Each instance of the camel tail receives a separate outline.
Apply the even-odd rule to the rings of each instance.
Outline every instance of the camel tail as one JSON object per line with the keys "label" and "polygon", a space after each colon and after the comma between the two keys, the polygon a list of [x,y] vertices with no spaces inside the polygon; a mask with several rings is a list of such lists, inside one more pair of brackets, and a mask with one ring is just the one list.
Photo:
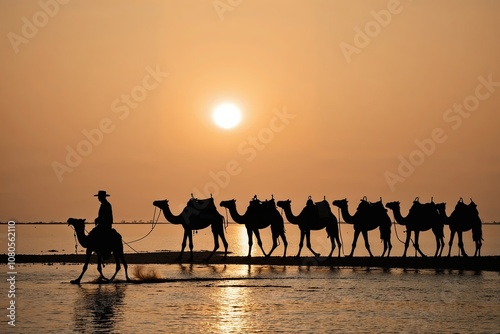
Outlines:
{"label": "camel tail", "polygon": [[483,239],[481,226],[480,226],[472,229],[472,237],[473,241],[482,241],[485,239]]}
{"label": "camel tail", "polygon": [[381,226],[379,227],[380,235],[380,239],[383,240],[390,240],[391,234],[391,225],[386,226]]}

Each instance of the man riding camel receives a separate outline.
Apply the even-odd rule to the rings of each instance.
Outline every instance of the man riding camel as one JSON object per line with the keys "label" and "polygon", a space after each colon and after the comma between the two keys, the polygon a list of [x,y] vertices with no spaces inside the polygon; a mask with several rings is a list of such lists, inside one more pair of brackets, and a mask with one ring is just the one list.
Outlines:
{"label": "man riding camel", "polygon": [[[96,233],[101,242],[104,247],[108,248],[109,242],[111,235],[113,220],[112,207],[107,199],[110,195],[103,190],[99,190],[97,194],[95,195],[101,203],[98,213],[98,217],[95,219],[95,223],[96,227],[90,232]],[[104,258],[106,259],[111,256],[111,251],[108,252],[108,249],[105,249]]]}

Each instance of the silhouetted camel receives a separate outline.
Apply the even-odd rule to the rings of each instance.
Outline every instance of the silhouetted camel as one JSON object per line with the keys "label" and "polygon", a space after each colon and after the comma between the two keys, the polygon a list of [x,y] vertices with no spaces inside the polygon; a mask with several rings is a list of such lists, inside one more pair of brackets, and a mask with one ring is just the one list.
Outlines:
{"label": "silhouetted camel", "polygon": [[328,257],[331,257],[335,247],[335,239],[338,246],[339,252],[338,256],[340,256],[341,243],[339,237],[338,223],[337,219],[333,214],[330,209],[329,203],[325,200],[315,204],[310,197],[305,207],[298,216],[293,215],[291,208],[291,200],[278,201],[276,206],[283,208],[287,219],[291,224],[298,225],[301,233],[298,252],[296,257],[299,257],[303,246],[304,236],[306,239],[306,246],[315,256],[319,256],[321,254],[315,252],[312,248],[310,240],[310,234],[311,230],[319,230],[326,229],[327,235],[331,240],[331,250]]}
{"label": "silhouetted camel", "polygon": [[373,257],[370,248],[368,237],[368,232],[377,228],[379,228],[381,241],[382,239],[384,243],[384,250],[381,256],[383,257],[386,253],[388,257],[392,248],[392,245],[390,241],[391,235],[391,221],[383,205],[381,200],[377,202],[373,203],[368,202],[364,197],[360,203],[354,215],[350,215],[348,208],[348,201],[345,199],[332,201],[332,204],[340,208],[343,217],[346,223],[354,225],[354,235],[351,253],[347,256],[352,258],[360,232],[363,236],[365,242],[365,246],[368,251],[370,256]]}
{"label": "silhouetted camel", "polygon": [[225,260],[227,257],[227,251],[228,245],[224,233],[224,217],[218,213],[212,198],[201,200],[191,198],[180,215],[176,216],[171,211],[168,204],[168,200],[158,200],[153,202],[153,205],[161,209],[166,219],[171,223],[177,225],[181,225],[184,229],[184,233],[180,255],[175,259],[181,261],[186,244],[186,240],[189,239],[190,256],[189,261],[193,261],[193,241],[192,237],[193,231],[203,229],[211,226],[212,233],[214,238],[214,249],[204,261],[208,261],[219,248],[219,236],[225,248],[224,255]]}
{"label": "silhouetted camel", "polygon": [[[115,229],[111,229],[111,235],[105,238],[109,244],[102,245],[103,238],[96,233],[92,233],[92,230],[87,236],[85,233],[85,219],[81,219],[69,218],[67,221],[68,224],[73,226],[77,235],[78,240],[82,247],[86,248],[86,257],[82,272],[78,278],[70,282],[74,284],[79,284],[88,267],[88,264],[93,251],[97,254],[98,262],[98,271],[100,274],[100,279],[111,281],[115,278],[119,270],[121,269],[120,264],[120,259],[123,264],[125,270],[126,280],[130,281],[127,271],[128,267],[124,256],[122,238],[120,234]],[[103,254],[110,253],[111,251],[114,255],[116,266],[115,272],[111,278],[107,279],[102,272],[102,260]]]}
{"label": "silhouetted camel", "polygon": [[405,247],[403,257],[406,257],[407,249],[408,249],[411,237],[411,233],[413,232],[415,237],[414,246],[417,252],[423,257],[427,256],[419,249],[419,233],[425,231],[432,229],[436,239],[436,251],[434,256],[440,256],[444,248],[444,244],[443,221],[437,210],[436,204],[433,202],[422,204],[417,197],[414,201],[407,216],[403,217],[401,213],[400,204],[398,201],[387,203],[386,207],[392,210],[395,219],[398,224],[406,226],[406,236]]}
{"label": "silhouetted camel", "polygon": [[[249,250],[247,256],[251,258],[251,251],[253,243],[253,233],[257,237],[257,242],[265,257],[269,257],[278,246],[278,238],[281,237],[284,247],[283,259],[285,258],[288,244],[285,234],[284,227],[284,220],[276,208],[274,199],[262,202],[254,196],[249,205],[244,215],[240,215],[236,208],[236,201],[235,199],[223,201],[219,205],[228,209],[231,216],[236,223],[240,224],[244,224],[247,230]],[[268,228],[266,227],[271,226],[273,245],[269,253],[265,253],[260,236],[259,229]]]}
{"label": "silhouetted camel", "polygon": [[464,203],[462,198],[460,198],[456,205],[454,210],[450,216],[448,217],[446,213],[446,204],[444,203],[437,204],[437,208],[439,213],[444,219],[445,224],[449,225],[451,234],[449,244],[449,251],[448,256],[450,256],[455,233],[458,233],[458,238],[459,256],[467,256],[464,247],[462,233],[467,231],[472,230],[472,238],[475,243],[476,248],[475,251],[474,256],[480,256],[480,251],[482,244],[482,223],[477,209],[477,205],[472,201],[467,205]]}

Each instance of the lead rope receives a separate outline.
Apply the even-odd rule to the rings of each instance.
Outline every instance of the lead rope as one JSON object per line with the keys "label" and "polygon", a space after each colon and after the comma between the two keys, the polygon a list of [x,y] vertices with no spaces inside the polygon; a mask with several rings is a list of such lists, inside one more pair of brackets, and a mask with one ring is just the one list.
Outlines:
{"label": "lead rope", "polygon": [[343,255],[345,256],[344,248],[344,244],[342,235],[341,230],[341,214],[339,206],[338,209],[338,218],[339,216],[338,224],[339,234],[341,242],[341,247]]}
{"label": "lead rope", "polygon": [[402,241],[399,237],[396,226],[396,222],[393,222],[394,229],[398,240],[403,244],[406,243]]}
{"label": "lead rope", "polygon": [[152,222],[151,229],[147,234],[142,237],[132,241],[127,242],[124,240],[122,240],[128,247],[137,253],[139,253],[138,251],[133,248],[130,244],[144,239],[150,235],[152,233],[156,226],[161,215],[161,210],[159,210],[157,218],[156,215],[156,208],[155,206],[154,210]]}
{"label": "lead rope", "polygon": [[73,227],[74,231],[74,235],[75,245],[75,253],[77,256],[78,252],[78,244],[76,231]]}
{"label": "lead rope", "polygon": [[227,227],[229,223],[228,209],[229,208],[225,207],[226,219],[225,223],[226,227]]}
{"label": "lead rope", "polygon": [[[281,210],[280,214],[283,218],[284,209],[282,207]],[[286,233],[286,230],[285,225],[283,225],[284,233]]]}

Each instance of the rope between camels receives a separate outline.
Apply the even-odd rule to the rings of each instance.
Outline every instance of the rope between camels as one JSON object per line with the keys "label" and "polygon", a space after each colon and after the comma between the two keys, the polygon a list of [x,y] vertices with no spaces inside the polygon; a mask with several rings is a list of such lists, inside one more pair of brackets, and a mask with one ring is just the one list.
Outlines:
{"label": "rope between camels", "polygon": [[344,248],[344,244],[342,235],[341,230],[341,215],[340,208],[338,208],[338,215],[339,219],[338,220],[338,224],[339,234],[341,242],[341,247],[343,255],[345,256]]}
{"label": "rope between camels", "polygon": [[78,244],[76,230],[75,230],[72,225],[73,230],[74,229],[74,233],[75,247],[75,253],[77,256],[78,252]]}
{"label": "rope between camels", "polygon": [[[133,248],[130,244],[144,239],[152,233],[155,228],[157,224],[161,214],[161,210],[159,210],[158,215],[158,217],[156,217],[156,208],[155,206],[153,216],[151,229],[147,234],[140,238],[128,242],[124,240],[122,240],[124,244],[125,244],[130,248],[137,253],[139,253],[138,251]],[[156,218],[156,222],[155,220]]]}
{"label": "rope between camels", "polygon": [[[281,210],[280,214],[282,217],[283,218],[284,209],[282,207]],[[283,225],[284,233],[286,233],[286,230],[285,225]]]}
{"label": "rope between camels", "polygon": [[[403,244],[405,244],[405,242],[400,239],[397,231],[396,226],[397,223],[395,222],[393,222],[394,229],[398,240]],[[411,241],[414,247],[415,247],[415,244],[412,238],[410,238]],[[407,233],[407,231],[404,232]]]}

